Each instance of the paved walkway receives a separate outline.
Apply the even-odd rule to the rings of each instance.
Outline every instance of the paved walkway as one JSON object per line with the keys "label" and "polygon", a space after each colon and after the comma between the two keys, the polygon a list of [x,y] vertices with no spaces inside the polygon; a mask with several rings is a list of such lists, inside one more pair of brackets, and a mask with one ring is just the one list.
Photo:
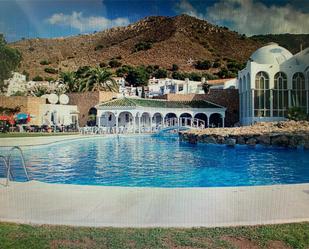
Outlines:
{"label": "paved walkway", "polygon": [[68,140],[73,139],[77,139],[85,137],[89,137],[90,136],[80,135],[52,135],[54,136],[50,136],[30,137],[23,137],[1,138],[0,141],[0,147],[5,146],[24,146],[39,145],[48,144],[56,142]]}
{"label": "paved walkway", "polygon": [[50,184],[34,181],[23,183],[12,182],[9,187],[0,186],[0,221],[8,221],[22,223],[47,224],[56,224],[86,226],[146,227],[172,227],[225,226],[282,223],[289,222],[309,221],[309,184],[264,186],[258,187],[205,188],[138,188],[87,186],[60,184]]}

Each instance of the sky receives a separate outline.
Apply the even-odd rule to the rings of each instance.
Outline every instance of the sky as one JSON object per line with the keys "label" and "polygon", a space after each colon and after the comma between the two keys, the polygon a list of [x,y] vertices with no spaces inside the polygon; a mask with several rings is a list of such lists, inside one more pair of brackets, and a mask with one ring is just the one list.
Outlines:
{"label": "sky", "polygon": [[25,38],[47,38],[69,36],[104,30],[116,26],[125,26],[147,16],[175,16],[181,14],[187,14],[210,22],[222,26],[226,26],[230,29],[249,36],[256,34],[304,33],[309,34],[309,0],[143,0],[31,0],[0,0],[0,33],[4,33],[6,40],[10,42]]}

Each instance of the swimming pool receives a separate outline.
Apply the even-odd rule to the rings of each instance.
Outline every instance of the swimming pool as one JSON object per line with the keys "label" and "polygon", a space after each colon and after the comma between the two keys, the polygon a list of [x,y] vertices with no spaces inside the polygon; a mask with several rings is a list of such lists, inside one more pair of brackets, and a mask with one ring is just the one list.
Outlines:
{"label": "swimming pool", "polygon": [[[209,145],[203,144],[193,145],[179,141],[177,135],[159,136],[144,135],[144,136],[97,137],[66,141],[49,145],[30,147],[23,149],[30,177],[35,180],[51,183],[59,183],[89,185],[150,187],[194,187],[245,186],[300,183],[309,183],[309,152],[301,149],[267,148],[263,147],[252,148],[245,146],[238,146],[231,148],[221,145]],[[24,180],[22,172],[18,167],[18,158],[13,161],[13,172],[16,180],[20,181]],[[3,167],[0,166],[0,177],[3,176]],[[5,148],[1,148],[0,152],[4,153]]]}

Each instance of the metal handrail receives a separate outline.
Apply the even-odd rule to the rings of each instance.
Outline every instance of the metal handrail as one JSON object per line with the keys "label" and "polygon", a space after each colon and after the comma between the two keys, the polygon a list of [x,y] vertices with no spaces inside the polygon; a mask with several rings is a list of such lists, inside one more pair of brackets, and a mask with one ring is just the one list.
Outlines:
{"label": "metal handrail", "polygon": [[7,158],[7,171],[6,186],[10,185],[9,184],[9,179],[11,174],[12,177],[11,170],[11,161],[12,153],[14,150],[18,150],[20,153],[20,157],[21,155],[23,169],[25,174],[28,181],[30,180],[27,169],[25,164],[25,160],[24,155],[21,148],[18,146],[14,146],[9,150],[9,154]]}

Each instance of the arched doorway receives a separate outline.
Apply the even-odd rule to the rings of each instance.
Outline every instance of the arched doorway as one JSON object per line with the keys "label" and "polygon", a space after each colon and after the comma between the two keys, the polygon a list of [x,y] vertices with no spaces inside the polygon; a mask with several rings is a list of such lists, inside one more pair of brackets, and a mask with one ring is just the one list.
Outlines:
{"label": "arched doorway", "polygon": [[100,126],[111,128],[116,127],[116,117],[114,113],[110,112],[104,112],[100,118]]}
{"label": "arched doorway", "polygon": [[144,131],[150,127],[151,127],[151,117],[150,113],[146,112],[144,112],[143,114],[142,112],[141,119],[141,128],[145,130]]}
{"label": "arched doorway", "polygon": [[89,109],[88,114],[87,122],[87,126],[96,126],[96,122],[97,110],[95,107],[93,107]]}
{"label": "arched doorway", "polygon": [[163,115],[160,113],[155,113],[153,116],[152,121],[155,126],[159,126],[158,125],[162,124],[163,120]]}
{"label": "arched doorway", "polygon": [[180,116],[180,125],[183,126],[191,126],[191,121],[192,115],[188,113],[182,113]]}
{"label": "arched doorway", "polygon": [[178,124],[177,117],[178,116],[174,113],[168,113],[165,115],[164,122],[166,124],[163,124],[169,126],[173,126],[177,124]]}
{"label": "arched doorway", "polygon": [[118,117],[118,126],[121,130],[121,128],[127,128],[125,129],[131,128],[133,127],[134,117],[133,119],[133,114],[127,111],[123,111],[125,112],[121,112]]}
{"label": "arched doorway", "polygon": [[209,127],[222,127],[223,125],[222,115],[218,113],[214,113],[210,115],[209,120]]}
{"label": "arched doorway", "polygon": [[206,114],[204,113],[198,113],[196,114],[195,114],[194,118],[204,121],[205,128],[208,127],[207,124],[207,119],[208,119]]}

